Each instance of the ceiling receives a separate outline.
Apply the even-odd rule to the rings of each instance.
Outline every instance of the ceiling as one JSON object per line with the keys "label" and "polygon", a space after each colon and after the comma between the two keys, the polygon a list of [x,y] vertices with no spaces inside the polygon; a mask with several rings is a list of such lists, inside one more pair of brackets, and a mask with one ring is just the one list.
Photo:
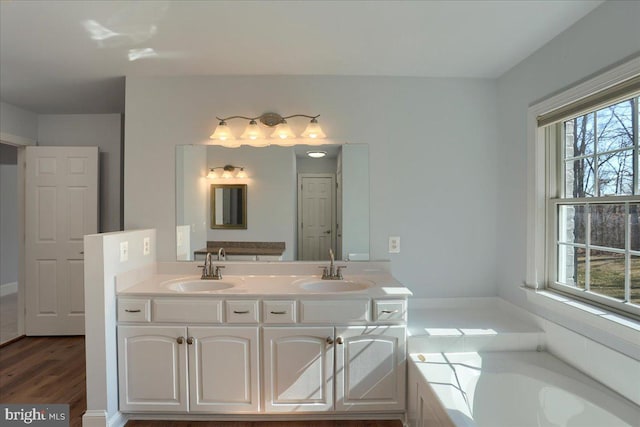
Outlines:
{"label": "ceiling", "polygon": [[0,2],[0,100],[37,113],[112,113],[124,111],[124,76],[229,75],[342,75],[497,78],[599,5],[602,1],[548,0],[530,1],[134,1],[31,1],[5,0]]}

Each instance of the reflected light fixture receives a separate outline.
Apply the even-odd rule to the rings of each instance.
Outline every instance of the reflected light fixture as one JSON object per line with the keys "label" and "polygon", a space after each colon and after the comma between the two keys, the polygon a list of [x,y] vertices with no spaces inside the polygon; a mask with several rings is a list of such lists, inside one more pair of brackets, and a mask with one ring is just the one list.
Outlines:
{"label": "reflected light fixture", "polygon": [[307,151],[307,156],[313,158],[322,158],[326,156],[328,152],[324,151]]}
{"label": "reflected light fixture", "polygon": [[[220,178],[225,179],[229,179],[233,178],[242,179],[248,178],[248,176],[244,168],[245,167],[230,165],[224,165],[226,166],[209,168],[209,171],[206,178],[212,179],[216,179]],[[220,171],[222,173],[219,175]]]}
{"label": "reflected light fixture", "polygon": [[[269,112],[256,117],[232,116],[224,118],[216,117],[219,123],[210,139],[220,141],[221,145],[228,147],[237,147],[243,144],[254,146],[266,146],[272,144],[287,146],[295,145],[296,141],[291,141],[297,137],[286,120],[296,117],[305,117],[311,119],[305,130],[300,136],[306,139],[321,139],[326,138],[326,134],[322,130],[317,119],[319,115],[314,116],[302,114],[296,114],[288,116],[282,116],[276,113]],[[242,119],[250,121],[248,125],[240,137],[240,141],[236,141],[227,123],[227,120]],[[271,142],[265,138],[258,121],[265,126],[274,129],[270,136],[274,141]]]}

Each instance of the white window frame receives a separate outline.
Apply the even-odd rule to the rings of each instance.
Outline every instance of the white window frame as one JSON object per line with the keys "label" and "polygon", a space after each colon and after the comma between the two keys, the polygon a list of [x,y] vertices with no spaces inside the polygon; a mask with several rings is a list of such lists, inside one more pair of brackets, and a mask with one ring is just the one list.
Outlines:
{"label": "white window frame", "polygon": [[[555,188],[556,179],[548,179],[551,173],[556,173],[555,160],[556,152],[547,145],[548,134],[549,128],[538,128],[538,117],[621,83],[638,75],[640,68],[640,56],[558,94],[529,107],[527,115],[527,224],[527,258],[525,287],[537,290],[548,289],[550,280],[556,264],[555,258],[556,223],[547,211],[547,203],[550,195],[556,195]],[[640,309],[606,297],[600,297],[590,292],[589,300],[632,315],[640,316]],[[582,290],[571,295],[578,298]],[[615,198],[623,203],[627,200]]]}

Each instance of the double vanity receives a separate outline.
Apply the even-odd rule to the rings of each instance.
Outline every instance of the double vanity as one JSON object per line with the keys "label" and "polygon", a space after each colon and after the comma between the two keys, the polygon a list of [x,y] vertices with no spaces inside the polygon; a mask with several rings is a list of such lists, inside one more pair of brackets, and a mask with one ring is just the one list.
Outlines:
{"label": "double vanity", "polygon": [[[131,272],[117,277],[117,331],[119,410],[132,418],[156,418],[211,419],[248,419],[293,413],[315,418],[321,417],[402,418],[405,409],[407,297],[412,294],[389,274],[389,263],[350,263],[341,280],[325,280],[320,273],[326,263],[214,263],[213,267],[224,266],[219,280],[203,280],[193,263],[182,263],[178,271],[173,268],[178,263],[158,263],[153,273],[138,281]],[[187,266],[193,274],[185,274]]]}

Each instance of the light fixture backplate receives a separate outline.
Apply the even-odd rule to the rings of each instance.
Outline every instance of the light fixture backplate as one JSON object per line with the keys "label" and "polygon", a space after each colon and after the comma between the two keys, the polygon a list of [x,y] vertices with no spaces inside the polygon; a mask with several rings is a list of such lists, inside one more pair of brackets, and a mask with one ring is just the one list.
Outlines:
{"label": "light fixture backplate", "polygon": [[269,127],[273,127],[279,124],[283,121],[283,117],[276,113],[269,112],[262,114],[259,118],[260,122]]}

